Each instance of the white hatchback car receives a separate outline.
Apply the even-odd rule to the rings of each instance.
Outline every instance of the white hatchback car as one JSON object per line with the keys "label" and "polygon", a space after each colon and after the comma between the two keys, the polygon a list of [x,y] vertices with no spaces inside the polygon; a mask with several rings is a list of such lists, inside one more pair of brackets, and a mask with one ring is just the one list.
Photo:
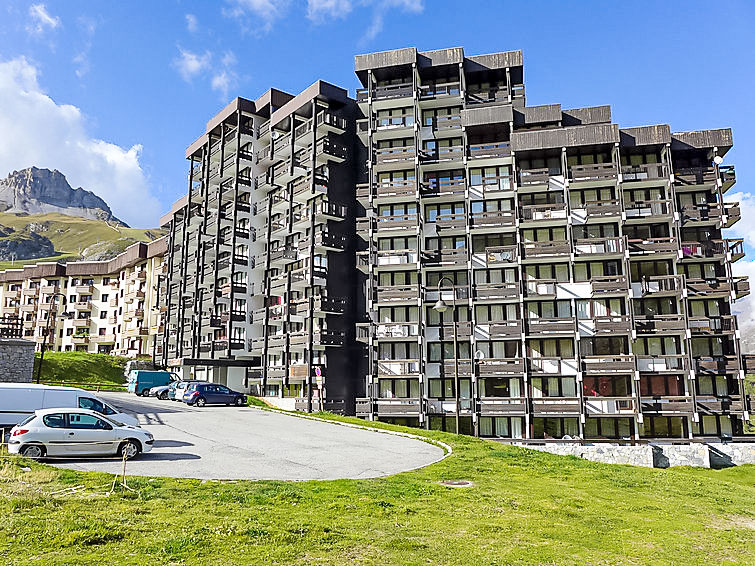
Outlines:
{"label": "white hatchback car", "polygon": [[111,420],[92,410],[69,408],[52,408],[35,411],[33,415],[11,429],[8,447],[10,453],[36,459],[48,457],[66,457],[104,455],[116,455],[130,459],[142,452],[150,452],[154,441],[153,435],[147,431]]}

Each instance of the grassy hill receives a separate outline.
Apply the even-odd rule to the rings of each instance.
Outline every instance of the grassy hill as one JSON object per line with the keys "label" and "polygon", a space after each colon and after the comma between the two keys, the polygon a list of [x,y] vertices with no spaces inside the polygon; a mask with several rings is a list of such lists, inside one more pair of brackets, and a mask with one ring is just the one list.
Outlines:
{"label": "grassy hill", "polygon": [[[469,437],[378,424],[380,428],[410,432],[450,444],[454,451],[444,460],[425,468],[380,479],[288,482],[272,481],[240,481],[228,482],[128,477],[130,491],[122,488],[107,496],[114,479],[111,475],[61,470],[23,460],[0,460],[0,558],[4,564],[101,564],[146,565],[178,564],[203,566],[237,564],[399,565],[667,565],[753,564],[755,543],[755,465],[719,470],[686,468],[652,469],[594,463],[574,457],[561,457]],[[439,484],[443,480],[470,480],[474,486],[456,489]]]}
{"label": "grassy hill", "polygon": [[[95,354],[83,352],[51,352],[47,351],[44,357],[41,380],[47,383],[56,383],[69,382],[81,384],[111,384],[115,386],[119,386],[124,384],[123,372],[127,358],[102,354]],[[39,354],[35,354],[34,376],[36,378],[39,361]]]}
{"label": "grassy hill", "polygon": [[48,258],[0,262],[0,269],[6,269],[44,261],[67,260],[79,260],[81,252],[90,246],[99,243],[107,243],[107,247],[115,253],[122,251],[130,245],[138,241],[150,241],[162,235],[160,229],[146,229],[126,228],[112,225],[104,221],[81,218],[54,213],[35,215],[0,213],[0,225],[13,228],[18,232],[29,231],[38,233],[50,239],[54,245],[55,255]]}

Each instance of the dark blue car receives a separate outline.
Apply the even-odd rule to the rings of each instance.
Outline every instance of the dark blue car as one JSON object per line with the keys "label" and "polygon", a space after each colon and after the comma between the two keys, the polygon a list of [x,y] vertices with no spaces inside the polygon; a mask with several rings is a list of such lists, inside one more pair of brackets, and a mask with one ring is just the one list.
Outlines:
{"label": "dark blue car", "polygon": [[191,383],[187,388],[185,393],[183,399],[187,404],[202,407],[208,404],[220,404],[242,406],[246,404],[246,395],[232,390],[223,385],[210,383]]}

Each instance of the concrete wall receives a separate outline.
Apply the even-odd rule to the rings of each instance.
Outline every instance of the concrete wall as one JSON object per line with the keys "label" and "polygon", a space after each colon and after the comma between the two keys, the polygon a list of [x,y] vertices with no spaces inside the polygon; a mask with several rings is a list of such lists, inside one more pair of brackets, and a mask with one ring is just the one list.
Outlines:
{"label": "concrete wall", "polygon": [[720,468],[748,464],[755,464],[755,442],[751,443],[733,443],[727,444],[715,443],[667,444],[629,446],[605,444],[588,445],[551,443],[544,445],[520,444],[526,448],[561,455],[571,455],[592,461],[613,464],[623,464],[654,468],[667,468],[677,466],[705,467]]}
{"label": "concrete wall", "polygon": [[0,382],[21,382],[28,383],[32,382],[33,374],[35,344],[33,342],[21,339],[0,339]]}

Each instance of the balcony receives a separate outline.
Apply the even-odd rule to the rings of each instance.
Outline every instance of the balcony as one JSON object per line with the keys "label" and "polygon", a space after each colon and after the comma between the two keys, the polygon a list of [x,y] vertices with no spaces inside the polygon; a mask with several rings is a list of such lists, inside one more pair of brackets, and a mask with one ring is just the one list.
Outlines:
{"label": "balcony", "polygon": [[723,192],[727,191],[736,181],[736,176],[735,169],[734,165],[719,165],[718,168],[719,174],[719,178],[721,182]]}
{"label": "balcony", "polygon": [[324,130],[338,134],[343,134],[347,128],[347,119],[340,117],[329,111],[325,110],[317,114],[316,121],[317,129]]}
{"label": "balcony", "polygon": [[452,131],[451,132],[460,130],[462,125],[461,117],[458,113],[457,115],[452,115],[438,116],[425,120],[421,127],[431,128],[440,135],[444,132]]}
{"label": "balcony", "polygon": [[530,170],[521,169],[518,171],[519,179],[519,186],[526,187],[536,185],[548,185],[550,181],[551,176],[556,176],[561,174],[560,171],[552,171],[548,168],[539,168],[537,169],[528,169]]}
{"label": "balcony", "polygon": [[582,208],[585,212],[585,219],[587,220],[606,217],[621,216],[622,210],[620,202],[614,199],[608,200],[597,200],[587,201],[573,207],[574,208]]}
{"label": "balcony", "polygon": [[685,168],[674,170],[674,180],[676,184],[681,185],[694,186],[717,185],[717,177],[714,167],[694,167],[690,168]]}
{"label": "balcony", "polygon": [[[470,87],[466,92],[468,105],[489,105],[506,104],[511,101],[510,95],[513,94],[505,84],[501,84],[482,89],[474,87]],[[517,90],[517,96],[520,94]]]}
{"label": "balcony", "polygon": [[685,333],[687,325],[683,314],[660,314],[659,315],[635,316],[634,320],[635,328],[638,334],[675,333]]}
{"label": "balcony", "polygon": [[[46,294],[48,295],[53,294],[57,292],[59,292],[60,288],[58,285],[45,285],[40,287],[40,291],[42,294]],[[117,279],[116,282],[117,284]]]}
{"label": "balcony", "polygon": [[373,401],[369,398],[356,398],[355,402],[356,404],[356,416],[363,417],[371,415],[373,410]]}
{"label": "balcony", "polygon": [[607,238],[600,238],[578,239],[574,239],[574,255],[583,257],[588,256],[615,255],[623,255],[625,251],[625,239],[622,237],[611,237]]}
{"label": "balcony", "polygon": [[[587,335],[593,334],[623,334],[631,332],[632,327],[629,315],[609,315],[607,316],[601,316],[590,319],[584,322],[590,323],[585,325],[588,329]],[[580,331],[584,328],[580,321]]]}
{"label": "balcony", "polygon": [[383,116],[377,117],[374,121],[374,129],[379,132],[382,131],[409,128],[413,128],[415,123],[414,116],[414,112],[405,114],[389,116]]}
{"label": "balcony", "polygon": [[421,253],[421,261],[422,265],[430,266],[451,265],[459,265],[466,264],[468,257],[468,251],[464,248],[458,249],[429,250]]}
{"label": "balcony", "polygon": [[375,162],[377,165],[392,163],[398,163],[405,164],[410,161],[413,162],[417,154],[415,146],[400,146],[398,147],[392,147],[378,148],[374,150]]}
{"label": "balcony", "polygon": [[636,358],[637,362],[637,370],[643,373],[660,374],[677,374],[685,372],[687,367],[687,356],[680,354],[675,354],[658,356],[637,354]]}
{"label": "balcony", "polygon": [[731,280],[725,277],[705,279],[686,279],[686,285],[689,296],[701,296],[713,298],[717,297],[721,298],[730,296],[732,289],[732,285]]}
{"label": "balcony", "polygon": [[14,300],[20,299],[21,295],[21,289],[16,289],[18,290],[8,290],[3,293],[3,297],[6,299],[16,299]]}
{"label": "balcony", "polygon": [[431,179],[427,180],[421,184],[420,189],[421,196],[426,197],[446,196],[457,195],[464,195],[466,188],[466,182],[464,178],[456,178],[448,179]]}
{"label": "balcony", "polygon": [[77,302],[73,303],[73,308],[77,311],[88,311],[92,310],[92,305],[91,301],[80,301],[82,302]]}
{"label": "balcony", "polygon": [[413,416],[418,417],[421,411],[421,400],[417,398],[393,398],[391,399],[379,398],[375,400],[375,413],[379,416],[387,417],[402,416]]}
{"label": "balcony", "polygon": [[71,335],[71,340],[74,345],[84,345],[89,343],[90,336],[88,335],[73,335],[72,337]]}
{"label": "balcony", "polygon": [[498,211],[492,211],[472,212],[470,215],[470,228],[473,230],[506,228],[512,228],[516,226],[516,216],[515,211],[511,210],[504,211],[499,209]]}
{"label": "balcony", "polygon": [[684,289],[685,279],[683,275],[666,275],[662,276],[643,277],[639,285],[640,289],[640,293],[643,297],[655,295],[659,296],[664,295],[680,295]]}
{"label": "balcony", "polygon": [[458,97],[461,95],[460,84],[459,82],[450,82],[448,83],[441,83],[422,85],[419,88],[419,97],[421,101],[423,100],[436,99],[448,97]]}
{"label": "balcony", "polygon": [[357,252],[357,268],[363,271],[369,271],[373,266],[381,267],[411,265],[417,263],[418,252],[415,250],[383,250],[376,252]]}
{"label": "balcony", "polygon": [[414,91],[413,83],[402,83],[393,85],[379,86],[372,89],[371,96],[368,88],[357,89],[357,102],[361,103],[366,102],[370,99],[374,102],[394,99],[398,98],[413,97]]}
{"label": "balcony", "polygon": [[104,334],[102,335],[90,335],[90,343],[105,344],[112,344],[116,342],[116,334]]}
{"label": "balcony", "polygon": [[378,324],[374,326],[374,337],[380,339],[385,339],[396,338],[401,339],[419,336],[419,325],[415,323],[387,323],[385,324]]}
{"label": "balcony", "polygon": [[27,288],[22,290],[22,295],[25,297],[38,297],[39,295],[39,287],[34,287],[36,288]]}
{"label": "balcony", "polygon": [[732,224],[741,217],[741,212],[737,204],[731,205],[725,205],[719,202],[711,202],[709,203],[700,203],[692,205],[686,205],[681,208],[681,220],[683,224],[718,224],[723,222],[723,216],[728,216],[727,211],[731,212],[732,216]]}
{"label": "balcony", "polygon": [[652,413],[666,415],[686,415],[694,413],[694,407],[691,396],[658,396],[654,397],[641,397],[641,411],[644,413]]}
{"label": "balcony", "polygon": [[737,331],[736,316],[725,315],[713,317],[688,317],[689,328],[692,335],[727,334],[733,334]]}
{"label": "balcony", "polygon": [[416,359],[409,360],[377,360],[377,377],[383,377],[418,376],[420,371],[420,362]]}
{"label": "balcony", "polygon": [[543,279],[527,278],[524,282],[524,286],[525,296],[530,297],[555,297],[557,293],[557,289],[559,281],[555,279]]}
{"label": "balcony", "polygon": [[423,163],[458,161],[462,161],[464,158],[464,149],[463,145],[458,145],[454,146],[447,146],[424,149],[418,154]]}
{"label": "balcony", "polygon": [[668,167],[664,164],[660,163],[651,163],[649,164],[627,165],[621,167],[622,182],[627,183],[660,180],[667,180],[669,177]]}
{"label": "balcony", "polygon": [[740,369],[740,361],[737,356],[729,355],[719,355],[707,357],[698,357],[694,358],[695,365],[698,373],[715,374],[730,374],[737,373]]}
{"label": "balcony", "polygon": [[499,175],[479,176],[480,177],[471,176],[469,184],[470,192],[473,196],[481,198],[484,197],[493,197],[495,193],[512,191],[514,187],[513,179],[513,175],[504,173]]}
{"label": "balcony", "polygon": [[379,302],[404,301],[412,301],[416,303],[420,293],[418,284],[412,285],[382,286],[376,287],[376,300]]}
{"label": "balcony", "polygon": [[522,397],[509,397],[505,398],[491,397],[482,397],[479,404],[481,416],[522,416],[526,414],[527,410],[527,405],[526,398]]}
{"label": "balcony", "polygon": [[601,375],[621,373],[633,373],[635,369],[635,356],[631,354],[615,354],[613,355],[585,355],[581,357],[582,368],[586,375]]}
{"label": "balcony", "polygon": [[546,258],[571,255],[571,247],[569,241],[544,241],[540,242],[526,242],[522,244],[522,255],[523,259],[542,258]]}
{"label": "balcony", "polygon": [[595,276],[590,279],[592,293],[597,295],[607,293],[624,293],[629,291],[629,284],[626,276],[620,275],[616,275],[614,276]]}
{"label": "balcony", "polygon": [[742,276],[738,277],[732,277],[732,285],[736,295],[736,299],[739,299],[749,295],[750,289],[749,281],[747,276]]}
{"label": "balcony", "polygon": [[676,254],[679,248],[676,238],[672,237],[658,237],[660,238],[637,239],[629,239],[627,243],[630,254],[639,255]]}
{"label": "balcony", "polygon": [[521,321],[513,320],[490,323],[478,323],[475,327],[475,336],[477,340],[504,339],[519,339],[522,334],[522,325]]}
{"label": "balcony", "polygon": [[473,285],[473,298],[481,300],[518,299],[520,291],[520,286],[518,282],[507,282],[505,283],[481,283]]}
{"label": "balcony", "polygon": [[532,205],[525,205],[520,208],[520,220],[523,222],[537,222],[542,221],[567,220],[567,207],[565,202],[559,203],[555,203]]}
{"label": "balcony", "polygon": [[658,200],[636,201],[625,201],[625,213],[628,220],[638,219],[647,220],[670,217],[672,213],[671,201],[666,199],[656,199]]}
{"label": "balcony", "polygon": [[531,399],[532,413],[536,417],[559,416],[577,416],[581,414],[581,406],[579,398],[573,397],[541,397]]}
{"label": "balcony", "polygon": [[415,228],[418,226],[419,218],[418,214],[397,214],[399,215],[379,216],[375,219],[375,226],[378,231],[385,230],[403,230],[409,228]]}
{"label": "balcony", "polygon": [[518,252],[516,246],[497,246],[495,247],[486,247],[484,255],[487,266],[492,266],[504,264],[517,263]]}
{"label": "balcony", "polygon": [[84,318],[77,318],[72,320],[71,322],[73,327],[76,328],[87,328],[89,327],[91,323],[91,319],[88,317]]}
{"label": "balcony", "polygon": [[315,150],[316,154],[316,159],[318,163],[325,163],[329,161],[340,163],[344,161],[348,156],[348,151],[345,145],[342,144],[328,136],[317,141]]}
{"label": "balcony", "polygon": [[509,142],[487,142],[489,143],[469,144],[469,156],[471,159],[502,158],[511,156],[511,147]]}
{"label": "balcony", "polygon": [[731,261],[735,261],[744,257],[743,239],[725,239],[723,240],[711,240],[703,242],[682,242],[681,246],[684,259],[731,257]]}
{"label": "balcony", "polygon": [[555,376],[560,375],[577,375],[578,371],[578,363],[576,359],[571,359],[556,357],[529,357],[528,362],[530,374]]}
{"label": "balcony", "polygon": [[590,396],[585,396],[583,400],[584,408],[587,415],[598,416],[630,416],[636,414],[637,410],[637,405],[636,400],[632,397],[612,397]]}
{"label": "balcony", "polygon": [[601,164],[579,165],[574,165],[569,167],[569,178],[572,183],[577,183],[599,181],[611,181],[616,179],[618,175],[617,166],[612,163],[599,163]]}
{"label": "balcony", "polygon": [[743,399],[739,396],[731,396],[717,397],[709,395],[696,395],[696,408],[698,412],[704,415],[721,415],[741,413],[745,410],[745,404]]}
{"label": "balcony", "polygon": [[526,322],[527,336],[575,335],[576,331],[575,318],[528,318]]}
{"label": "balcony", "polygon": [[90,284],[91,285],[78,285],[74,287],[75,292],[79,294],[92,294],[94,291],[94,286]]}
{"label": "balcony", "polygon": [[371,195],[375,198],[393,198],[402,197],[416,199],[417,187],[415,180],[399,180],[375,184],[371,192],[369,183],[361,184],[357,185],[357,199],[368,199]]}
{"label": "balcony", "polygon": [[482,378],[488,377],[514,376],[523,374],[525,370],[525,362],[523,358],[518,357],[512,358],[495,358],[487,359],[477,362],[477,366],[478,376]]}
{"label": "balcony", "polygon": [[467,221],[467,213],[453,213],[451,214],[440,214],[436,217],[434,222],[427,222],[425,225],[426,228],[434,224],[439,233],[454,230],[465,230]]}

